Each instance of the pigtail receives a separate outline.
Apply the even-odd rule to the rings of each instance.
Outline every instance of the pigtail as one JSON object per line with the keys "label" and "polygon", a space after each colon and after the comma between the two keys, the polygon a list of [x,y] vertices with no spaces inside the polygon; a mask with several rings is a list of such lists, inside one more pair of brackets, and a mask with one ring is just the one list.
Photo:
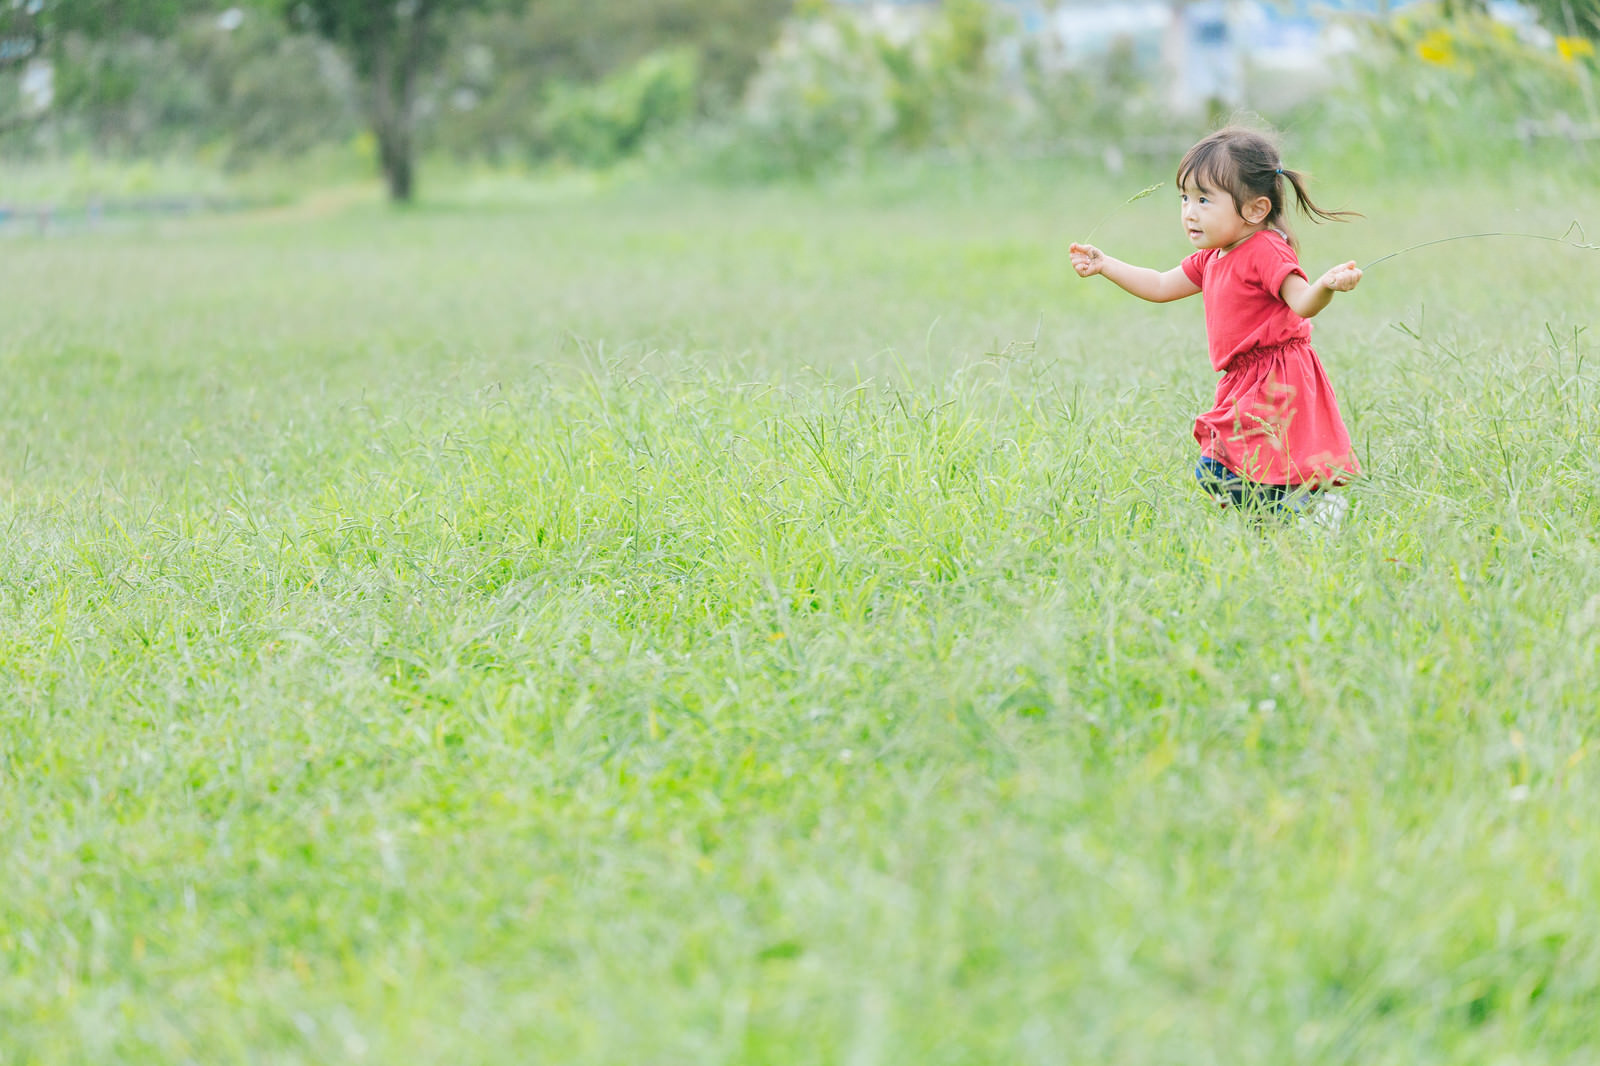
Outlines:
{"label": "pigtail", "polygon": [[1345,221],[1361,217],[1360,213],[1351,211],[1327,211],[1315,204],[1306,189],[1306,175],[1292,169],[1280,168],[1277,172],[1293,190],[1299,210],[1314,222],[1333,221]]}
{"label": "pigtail", "polygon": [[1288,224],[1288,205],[1284,184],[1292,190],[1300,212],[1316,224],[1325,221],[1344,221],[1361,216],[1358,212],[1325,210],[1316,205],[1307,191],[1308,175],[1292,169],[1275,166],[1268,178],[1270,182],[1268,197],[1273,205],[1266,222],[1282,234],[1293,251],[1300,252],[1299,241]]}

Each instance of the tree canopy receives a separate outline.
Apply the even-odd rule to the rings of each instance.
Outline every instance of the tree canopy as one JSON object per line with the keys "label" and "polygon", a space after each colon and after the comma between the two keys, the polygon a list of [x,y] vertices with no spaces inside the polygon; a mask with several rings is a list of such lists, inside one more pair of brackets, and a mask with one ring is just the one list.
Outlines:
{"label": "tree canopy", "polygon": [[74,33],[96,38],[110,37],[125,34],[160,36],[171,33],[185,18],[198,13],[220,10],[229,5],[213,0],[33,0],[13,10],[23,13],[31,12],[44,32],[51,35]]}
{"label": "tree canopy", "polygon": [[30,5],[25,7],[14,7],[0,12],[0,69],[29,61],[40,51],[43,41],[44,27],[36,9]]}
{"label": "tree canopy", "polygon": [[491,0],[269,0],[295,26],[318,34],[342,51],[361,85],[362,107],[378,146],[379,162],[392,200],[405,203],[413,197],[416,111],[420,72],[438,61],[447,43],[450,20],[466,12],[488,6]]}

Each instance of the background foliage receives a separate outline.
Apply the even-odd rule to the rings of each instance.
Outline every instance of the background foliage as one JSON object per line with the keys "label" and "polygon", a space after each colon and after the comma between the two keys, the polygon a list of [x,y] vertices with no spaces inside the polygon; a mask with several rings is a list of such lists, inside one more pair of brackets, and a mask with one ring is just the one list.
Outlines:
{"label": "background foliage", "polygon": [[313,147],[349,138],[358,126],[352,84],[334,52],[310,38],[286,33],[269,18],[248,17],[230,31],[210,16],[185,20],[175,32],[161,37],[104,38],[72,33],[55,43],[57,100],[51,121],[28,134],[36,145],[59,148],[86,148],[99,154],[127,157],[198,151],[237,165],[267,158],[293,157]]}
{"label": "background foliage", "polygon": [[[1057,154],[1097,159],[1111,147],[1117,158],[1144,145],[1163,157],[1203,119],[1173,114],[1160,76],[1124,41],[1098,56],[1069,63],[983,0],[953,0],[930,11],[915,34],[900,33],[818,1],[636,0],[604,4],[551,0],[458,14],[447,24],[449,46],[420,83],[418,142],[426,155],[518,167],[554,162],[606,168],[651,149],[657,162],[728,176],[767,178],[818,173],[898,155]],[[4,144],[15,159],[87,150],[106,157],[198,152],[238,168],[361,143],[357,88],[342,55],[250,7],[235,26],[215,3],[148,0],[132,6],[54,8],[49,47],[56,69],[56,105],[46,120],[8,133]],[[1388,21],[1355,20],[1361,42],[1322,92],[1292,94],[1309,102],[1279,106],[1269,88],[1248,103],[1279,127],[1319,128],[1322,151],[1376,174],[1434,165],[1476,166],[1510,151],[1542,151],[1540,128],[1597,122],[1592,4],[1540,4],[1555,38],[1532,39],[1466,5],[1409,5]]]}
{"label": "background foliage", "polygon": [[1349,59],[1340,90],[1323,98],[1314,113],[1318,126],[1341,152],[1341,165],[1363,174],[1416,172],[1431,167],[1456,169],[1498,165],[1508,154],[1532,157],[1549,148],[1556,159],[1566,157],[1575,146],[1555,131],[1565,124],[1588,126],[1600,134],[1600,112],[1595,108],[1593,51],[1540,40],[1530,43],[1509,26],[1476,11],[1447,16],[1442,9],[1423,7],[1403,11],[1387,22],[1361,22],[1363,47]]}

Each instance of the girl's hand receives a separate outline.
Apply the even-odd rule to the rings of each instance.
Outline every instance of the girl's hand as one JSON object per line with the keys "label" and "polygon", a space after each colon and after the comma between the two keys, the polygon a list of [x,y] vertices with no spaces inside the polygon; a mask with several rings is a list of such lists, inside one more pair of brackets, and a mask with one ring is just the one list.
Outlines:
{"label": "girl's hand", "polygon": [[1362,277],[1362,272],[1353,260],[1330,269],[1319,279],[1318,285],[1331,291],[1346,292],[1353,290],[1359,283]]}
{"label": "girl's hand", "polygon": [[1078,276],[1085,278],[1100,274],[1107,258],[1100,250],[1092,245],[1073,243],[1069,247],[1072,265]]}

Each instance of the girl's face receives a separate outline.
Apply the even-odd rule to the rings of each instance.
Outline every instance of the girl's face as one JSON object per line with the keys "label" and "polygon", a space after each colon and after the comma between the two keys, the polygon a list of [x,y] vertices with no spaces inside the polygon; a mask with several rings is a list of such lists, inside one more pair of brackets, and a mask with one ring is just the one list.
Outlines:
{"label": "girl's face", "polygon": [[1270,209],[1270,200],[1266,197],[1259,197],[1240,208],[1228,192],[1198,183],[1198,179],[1191,179],[1194,184],[1180,185],[1181,221],[1192,244],[1198,249],[1216,249],[1229,250],[1264,226],[1264,221]]}

